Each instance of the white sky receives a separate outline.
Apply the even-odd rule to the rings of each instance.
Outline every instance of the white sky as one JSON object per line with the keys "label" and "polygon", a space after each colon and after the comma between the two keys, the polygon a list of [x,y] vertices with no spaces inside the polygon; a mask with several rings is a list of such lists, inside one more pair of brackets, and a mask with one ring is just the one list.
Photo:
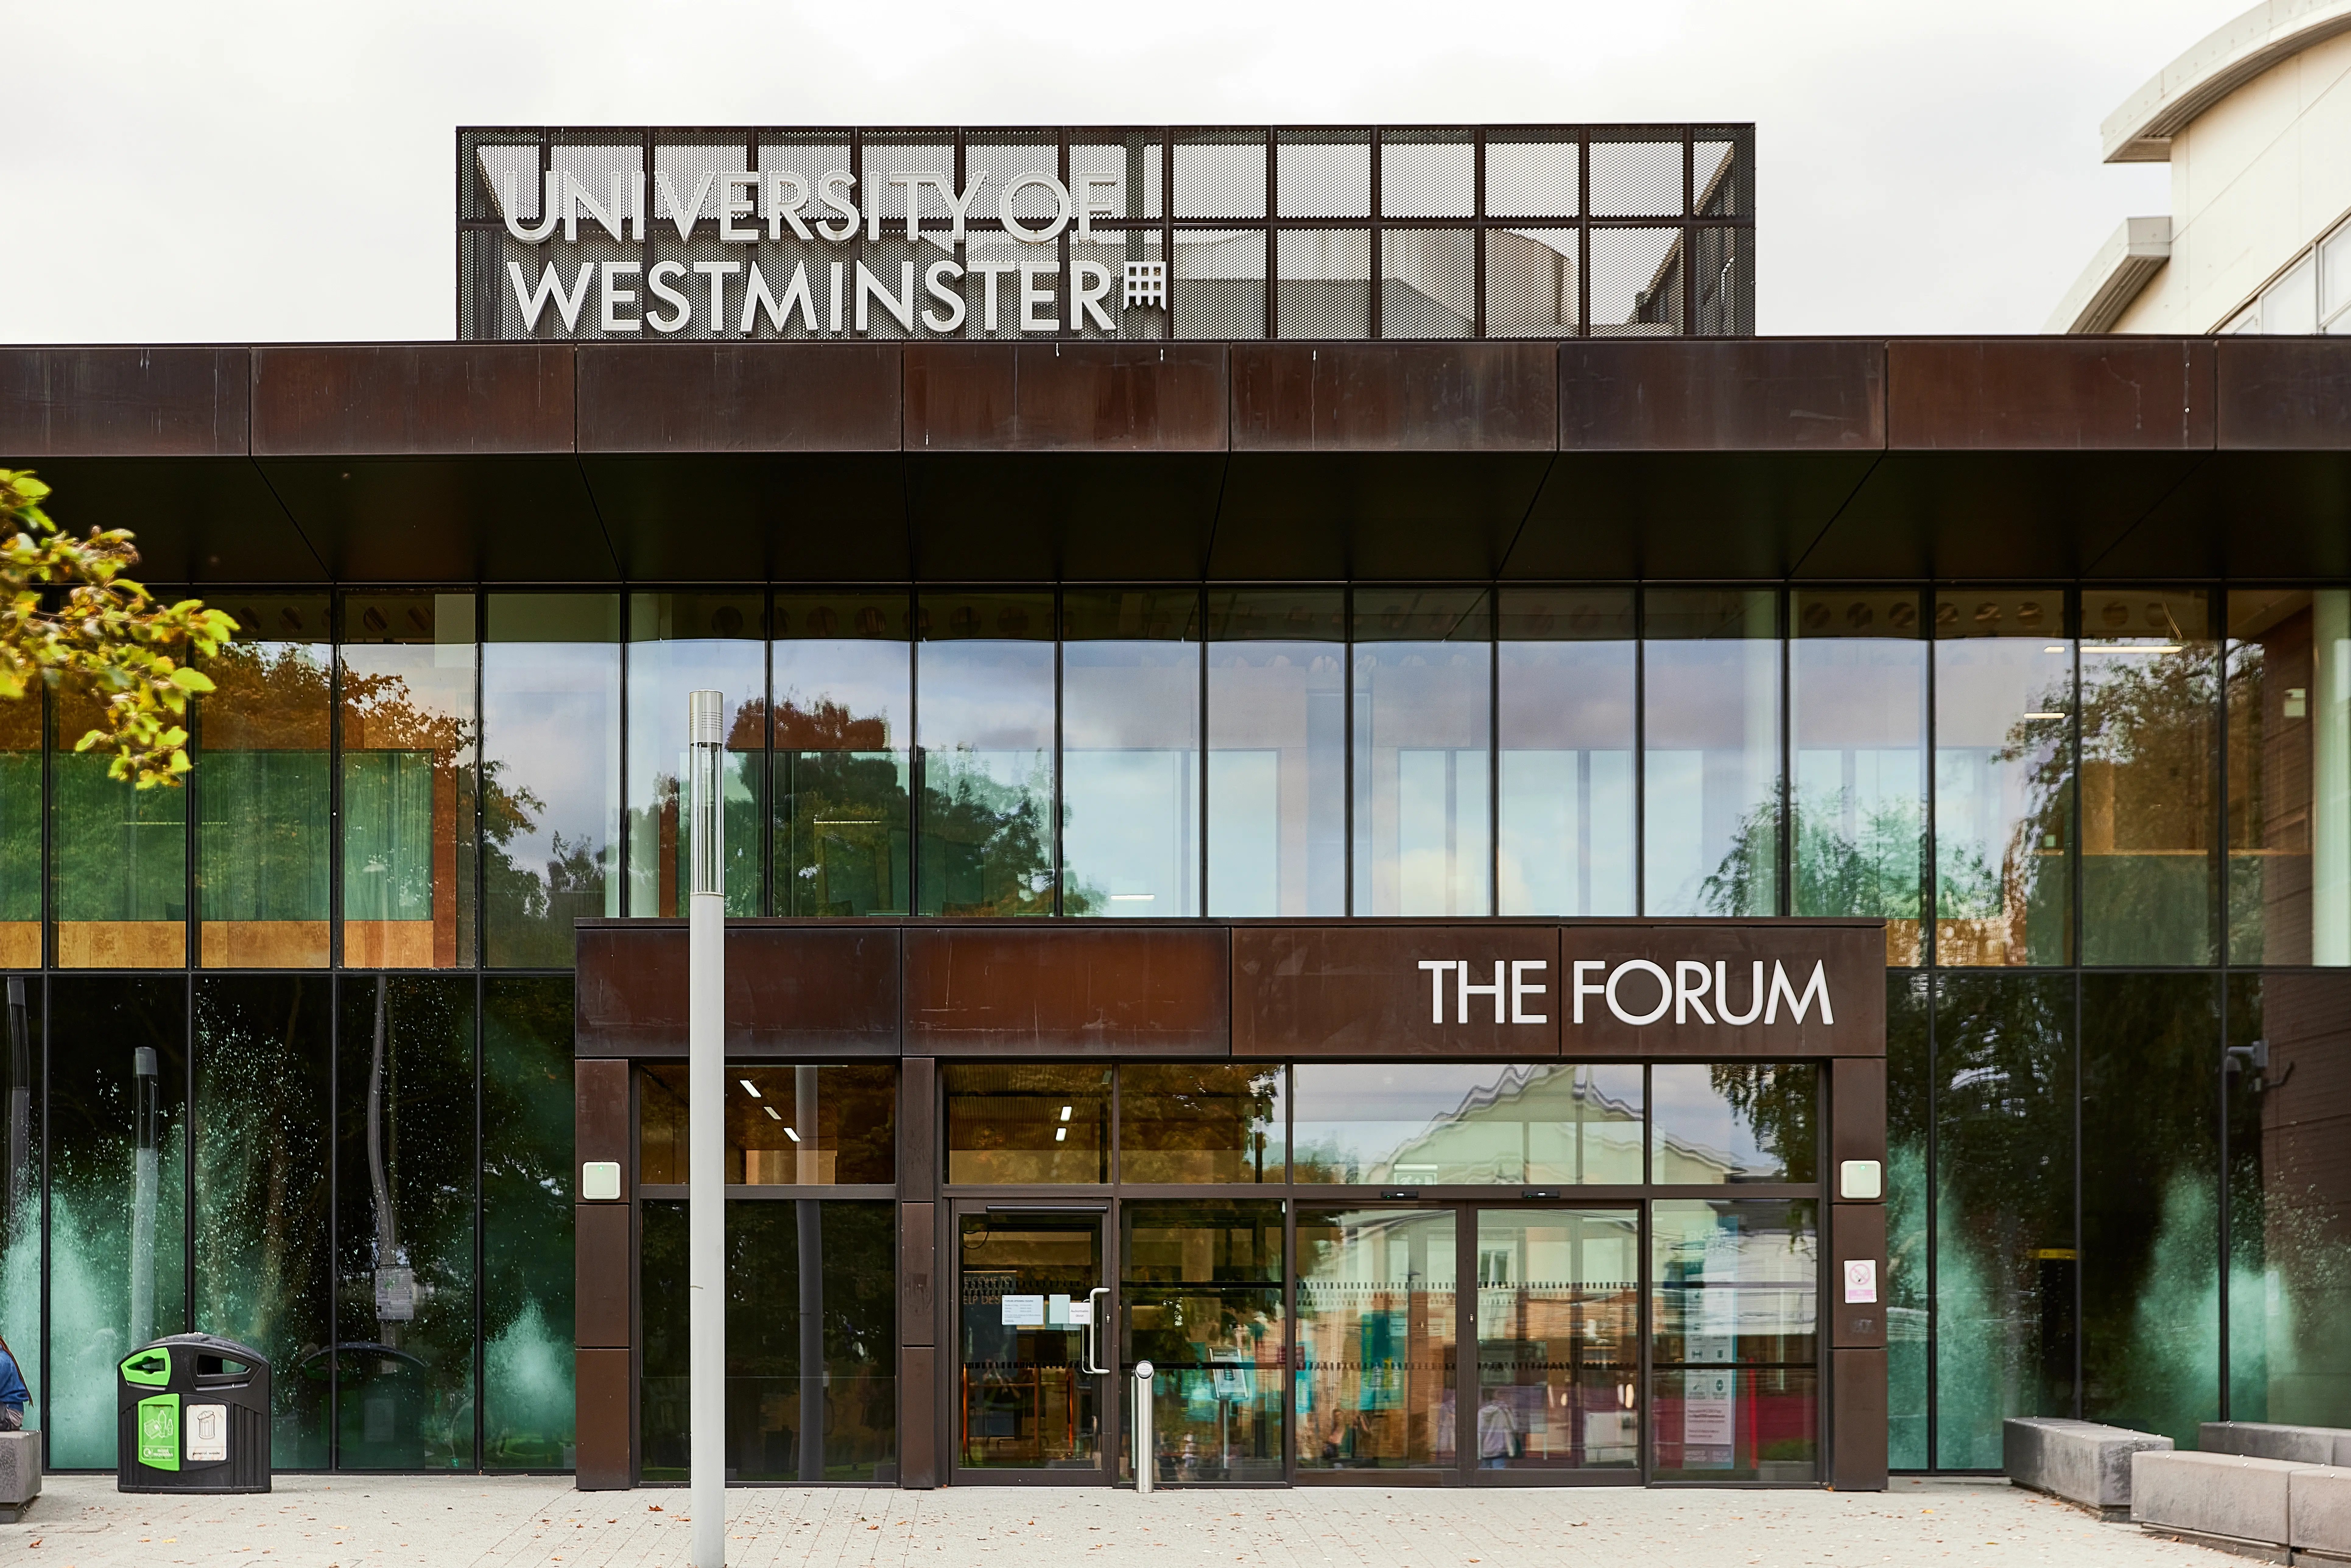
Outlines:
{"label": "white sky", "polygon": [[2099,242],[2126,215],[2168,212],[2166,167],[2101,165],[2097,122],[2161,66],[2243,8],[2238,0],[1090,0],[616,4],[609,0],[0,0],[0,55],[9,65],[0,123],[0,196],[14,235],[0,249],[0,342],[449,339],[454,329],[454,129],[460,124],[645,124],[1751,120],[1758,124],[1759,324],[1771,333],[2036,332]]}

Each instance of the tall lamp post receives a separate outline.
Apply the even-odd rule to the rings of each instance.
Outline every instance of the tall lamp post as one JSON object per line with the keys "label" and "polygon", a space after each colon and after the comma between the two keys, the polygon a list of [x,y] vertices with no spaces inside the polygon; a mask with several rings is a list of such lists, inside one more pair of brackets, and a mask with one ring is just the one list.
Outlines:
{"label": "tall lamp post", "polygon": [[690,1500],[693,1524],[690,1556],[693,1568],[724,1568],[726,1534],[726,1291],[724,1238],[724,891],[721,779],[725,737],[723,695],[716,690],[698,690],[689,694],[689,1093]]}

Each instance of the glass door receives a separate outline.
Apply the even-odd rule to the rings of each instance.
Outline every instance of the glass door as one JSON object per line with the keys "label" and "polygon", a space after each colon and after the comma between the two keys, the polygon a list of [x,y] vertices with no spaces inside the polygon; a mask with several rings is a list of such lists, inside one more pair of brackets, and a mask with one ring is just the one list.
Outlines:
{"label": "glass door", "polygon": [[1113,1322],[1104,1251],[1105,1213],[963,1206],[957,1210],[959,1364],[956,1386],[957,1479],[1082,1483],[1107,1481],[1102,1435],[1114,1416],[1115,1396],[1104,1355],[1113,1348],[1105,1328]]}
{"label": "glass door", "polygon": [[1477,1373],[1476,1404],[1465,1446],[1479,1479],[1499,1479],[1494,1472],[1538,1473],[1555,1481],[1566,1471],[1616,1472],[1594,1479],[1639,1479],[1641,1469],[1640,1355],[1641,1259],[1639,1208],[1629,1205],[1609,1207],[1480,1209],[1475,1214],[1473,1312]]}

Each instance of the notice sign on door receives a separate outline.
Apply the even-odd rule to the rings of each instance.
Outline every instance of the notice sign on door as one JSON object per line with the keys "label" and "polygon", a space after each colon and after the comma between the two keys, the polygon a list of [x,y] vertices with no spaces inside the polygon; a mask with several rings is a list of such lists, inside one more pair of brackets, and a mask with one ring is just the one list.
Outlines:
{"label": "notice sign on door", "polygon": [[1875,1303],[1877,1299],[1876,1261],[1872,1260],[1848,1260],[1844,1262],[1844,1300],[1846,1304]]}
{"label": "notice sign on door", "polygon": [[1692,1369],[1683,1373],[1685,1396],[1683,1409],[1684,1467],[1687,1469],[1729,1468],[1733,1464],[1735,1373],[1729,1371],[1703,1371]]}
{"label": "notice sign on door", "polygon": [[1019,1295],[1007,1293],[1000,1298],[1002,1325],[1009,1327],[1045,1326],[1045,1297],[1041,1295]]}
{"label": "notice sign on door", "polygon": [[218,1404],[190,1405],[186,1410],[184,1458],[190,1463],[225,1462],[227,1458],[228,1406]]}

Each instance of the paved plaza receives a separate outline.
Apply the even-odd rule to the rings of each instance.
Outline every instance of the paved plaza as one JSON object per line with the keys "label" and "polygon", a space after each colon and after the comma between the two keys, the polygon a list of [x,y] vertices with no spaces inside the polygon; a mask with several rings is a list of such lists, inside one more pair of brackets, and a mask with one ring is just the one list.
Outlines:
{"label": "paved plaza", "polygon": [[[1244,1563],[1285,1568],[1515,1568],[1580,1563],[1612,1568],[1670,1562],[1677,1568],[1765,1568],[1783,1564],[2202,1564],[2218,1568],[2231,1560],[2195,1546],[2153,1538],[1994,1481],[1898,1481],[1887,1494],[1735,1490],[1319,1489],[1160,1492],[1149,1498],[1092,1490],[758,1490],[730,1492],[730,1564],[1004,1564],[1052,1568],[1092,1562],[1158,1565]],[[579,1493],[559,1479],[285,1477],[271,1496],[175,1499],[119,1495],[109,1477],[55,1477],[26,1521],[0,1528],[0,1557],[36,1568],[137,1568],[266,1562],[273,1568],[474,1568],[684,1564],[689,1540],[682,1490]]]}

